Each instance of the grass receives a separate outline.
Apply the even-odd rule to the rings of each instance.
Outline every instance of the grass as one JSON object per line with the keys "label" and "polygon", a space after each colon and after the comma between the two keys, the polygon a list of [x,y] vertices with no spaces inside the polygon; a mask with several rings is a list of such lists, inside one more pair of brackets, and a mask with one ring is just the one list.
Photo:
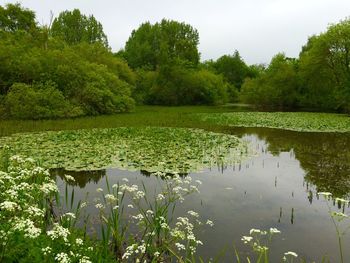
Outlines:
{"label": "grass", "polygon": [[218,131],[220,127],[214,124],[207,124],[202,122],[191,113],[220,113],[232,111],[232,107],[191,106],[175,107],[149,106],[138,106],[134,113],[129,113],[112,115],[108,115],[70,119],[48,120],[32,121],[34,120],[0,120],[0,136],[6,136],[14,133],[25,132],[54,131],[99,128],[133,127],[153,126],[162,127],[175,127],[202,128],[208,130]]}
{"label": "grass", "polygon": [[[324,113],[286,112],[245,112],[252,109],[241,105],[230,105],[228,106],[190,106],[174,107],[152,106],[138,106],[134,113],[129,113],[113,115],[108,115],[70,119],[48,120],[35,121],[29,120],[0,120],[0,136],[7,136],[14,133],[27,132],[54,131],[99,128],[134,127],[154,126],[155,127],[174,127],[197,128],[219,132],[227,130],[228,126],[249,127],[260,127],[286,129],[290,130],[311,132],[315,131],[328,132],[350,132],[350,119],[347,115]],[[239,110],[243,112],[236,112]]]}

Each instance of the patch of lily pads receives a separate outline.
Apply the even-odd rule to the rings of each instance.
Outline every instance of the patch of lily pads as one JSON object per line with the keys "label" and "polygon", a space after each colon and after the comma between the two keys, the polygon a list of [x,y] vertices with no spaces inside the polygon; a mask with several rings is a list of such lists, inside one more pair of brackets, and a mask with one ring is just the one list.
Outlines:
{"label": "patch of lily pads", "polygon": [[9,153],[33,158],[39,162],[41,166],[48,169],[61,168],[70,171],[96,170],[110,168],[117,168],[131,170],[144,170],[149,172],[184,173],[198,171],[207,167],[232,165],[241,161],[252,154],[248,143],[243,141],[236,136],[210,132],[198,129],[172,128],[149,127],[141,128],[129,128],[97,129],[19,134],[0,138],[0,151],[10,151]]}
{"label": "patch of lily pads", "polygon": [[308,132],[350,132],[350,116],[343,114],[320,113],[300,112],[232,112],[228,113],[213,113],[195,114],[202,121],[219,125],[241,127],[257,127],[274,128],[297,131]]}

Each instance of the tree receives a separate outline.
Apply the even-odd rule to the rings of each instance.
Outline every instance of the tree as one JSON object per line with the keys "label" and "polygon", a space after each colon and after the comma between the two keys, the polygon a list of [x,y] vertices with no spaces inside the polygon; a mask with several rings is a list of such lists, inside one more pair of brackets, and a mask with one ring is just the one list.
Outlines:
{"label": "tree", "polygon": [[276,54],[271,61],[268,68],[254,79],[247,79],[242,86],[241,95],[244,102],[256,104],[256,105],[278,107],[293,107],[297,106],[298,98],[298,91],[297,60],[288,58],[283,54]]}
{"label": "tree", "polygon": [[117,57],[100,42],[89,44],[85,42],[74,45],[68,45],[63,41],[53,37],[48,38],[48,48],[42,47],[42,41],[36,39],[37,34],[32,35],[22,31],[10,32],[0,31],[0,114],[5,117],[38,119],[49,118],[68,117],[88,115],[108,114],[131,111],[134,105],[131,94],[135,81],[135,76],[125,61]]}
{"label": "tree", "polygon": [[29,32],[33,30],[37,27],[35,20],[35,14],[33,11],[20,7],[22,6],[18,3],[14,4],[8,4],[4,7],[0,6],[0,30],[8,32],[13,32],[21,30]]}
{"label": "tree", "polygon": [[341,109],[350,111],[350,18],[337,24],[331,25],[325,33],[310,38],[307,44],[303,49],[300,55],[300,74],[303,81],[303,92],[306,98],[305,101],[311,101],[313,105],[318,104],[322,107],[326,108]]}
{"label": "tree", "polygon": [[251,77],[252,75],[249,68],[242,59],[238,51],[235,51],[233,55],[225,55],[221,57],[215,62],[212,65],[216,72],[223,75],[226,81],[233,85],[239,89],[240,89],[243,82],[247,77]]}
{"label": "tree", "polygon": [[163,19],[161,22],[153,25],[148,22],[141,25],[138,29],[133,31],[125,46],[125,51],[124,55],[132,68],[146,68],[150,70],[154,70],[161,65],[178,63],[180,61],[187,63],[190,66],[198,66],[200,56],[198,50],[199,36],[198,31],[188,24]]}
{"label": "tree", "polygon": [[77,8],[72,11],[65,11],[60,13],[58,17],[54,19],[51,29],[51,33],[53,37],[60,37],[66,42],[71,45],[76,44],[83,42],[92,43],[99,42],[108,47],[108,42],[101,23],[97,21],[93,15],[87,16],[83,15]]}

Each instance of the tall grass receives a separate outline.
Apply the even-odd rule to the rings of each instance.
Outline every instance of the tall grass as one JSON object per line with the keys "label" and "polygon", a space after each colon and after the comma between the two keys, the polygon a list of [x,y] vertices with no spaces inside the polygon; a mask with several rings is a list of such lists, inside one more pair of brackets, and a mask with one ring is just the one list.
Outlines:
{"label": "tall grass", "polygon": [[105,115],[93,117],[88,117],[69,119],[47,120],[39,120],[35,121],[31,120],[0,120],[0,136],[6,136],[14,133],[25,132],[53,131],[62,130],[88,129],[95,128],[133,127],[147,126],[170,127],[179,127],[202,128],[210,130],[220,130],[220,126],[216,125],[203,123],[191,115],[193,113],[210,113],[229,112],[237,109],[233,107],[195,106],[169,107],[157,106],[137,106],[135,112],[130,113],[111,115]]}

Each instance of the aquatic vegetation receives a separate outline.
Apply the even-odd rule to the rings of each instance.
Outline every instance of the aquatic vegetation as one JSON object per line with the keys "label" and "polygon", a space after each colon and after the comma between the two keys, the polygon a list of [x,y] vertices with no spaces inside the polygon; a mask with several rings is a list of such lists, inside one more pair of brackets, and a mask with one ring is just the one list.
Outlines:
{"label": "aquatic vegetation", "polygon": [[260,127],[284,129],[288,130],[308,132],[350,132],[350,117],[344,114],[315,113],[303,112],[232,112],[228,113],[210,113],[196,114],[195,116],[204,122],[226,126],[249,127]]}
{"label": "aquatic vegetation", "polygon": [[[108,187],[107,192],[99,188],[95,190],[101,194],[101,198],[95,201],[95,207],[98,211],[102,235],[100,239],[90,237],[86,231],[87,227],[79,228],[77,223],[80,219],[81,211],[91,204],[79,201],[76,210],[66,211],[60,206],[61,202],[56,184],[50,177],[48,171],[35,165],[34,159],[23,159],[18,156],[10,157],[10,163],[8,172],[0,172],[0,262],[16,262],[20,260],[28,262],[77,262],[81,263],[100,262],[168,262],[193,262],[197,246],[204,244],[195,236],[195,229],[199,226],[213,227],[213,222],[207,219],[206,224],[202,222],[199,214],[192,210],[183,216],[174,218],[174,213],[177,203],[183,201],[186,196],[197,192],[201,181],[192,182],[191,177],[181,178],[177,173],[171,177],[164,175],[165,182],[159,191],[150,196],[146,189],[128,183],[127,177],[118,183]],[[66,180],[75,180],[68,176]],[[65,211],[58,215],[57,211]]]}
{"label": "aquatic vegetation", "polygon": [[[144,186],[133,185],[129,183],[127,177],[120,182],[111,186],[107,183],[108,187],[106,191],[98,188],[96,191],[101,194],[101,198],[96,200],[95,208],[98,209],[103,240],[101,241],[111,246],[118,261],[125,262],[173,262],[172,260],[179,262],[191,262],[196,253],[196,249],[199,245],[203,245],[202,241],[197,239],[194,230],[200,226],[208,225],[212,228],[213,224],[208,218],[205,225],[201,220],[199,214],[194,211],[188,211],[186,215],[175,218],[174,213],[177,203],[183,202],[185,197],[193,193],[197,193],[200,182],[192,182],[191,177],[187,177],[183,179],[177,174],[171,177],[164,175],[161,189],[154,193],[150,194]],[[129,241],[126,246],[125,241]]]}
{"label": "aquatic vegetation", "polygon": [[[268,230],[263,230],[252,228],[249,232],[249,236],[244,236],[240,239],[244,242],[242,243],[249,245],[256,256],[256,261],[254,262],[261,263],[266,263],[270,262],[269,255],[270,250],[269,246],[271,242],[274,235],[282,233],[276,228],[271,228]],[[287,262],[293,263],[294,259],[298,257],[297,253],[290,251],[283,254],[282,261]],[[239,263],[241,262],[241,258],[237,250],[235,248],[235,254],[237,262]],[[248,256],[247,261],[249,262],[253,262]]]}
{"label": "aquatic vegetation", "polygon": [[3,145],[0,152],[4,152],[4,145],[9,145],[11,152],[26,157],[34,156],[44,168],[63,168],[67,170],[95,170],[113,167],[132,170],[144,170],[150,172],[184,173],[218,165],[223,166],[237,163],[252,153],[246,143],[234,136],[203,131],[196,129],[146,127],[148,128],[129,128],[99,129],[68,131],[21,134],[0,138],[0,145]]}
{"label": "aquatic vegetation", "polygon": [[[350,216],[342,212],[333,211],[331,206],[329,202],[332,198],[332,193],[328,192],[319,192],[317,193],[319,196],[323,196],[326,202],[331,219],[336,231],[338,242],[339,252],[341,263],[344,263],[343,242],[343,238],[347,233],[350,228],[349,222]],[[341,198],[334,198],[334,202],[338,203],[339,206],[343,208],[349,205],[350,201],[350,200],[345,199]]]}

